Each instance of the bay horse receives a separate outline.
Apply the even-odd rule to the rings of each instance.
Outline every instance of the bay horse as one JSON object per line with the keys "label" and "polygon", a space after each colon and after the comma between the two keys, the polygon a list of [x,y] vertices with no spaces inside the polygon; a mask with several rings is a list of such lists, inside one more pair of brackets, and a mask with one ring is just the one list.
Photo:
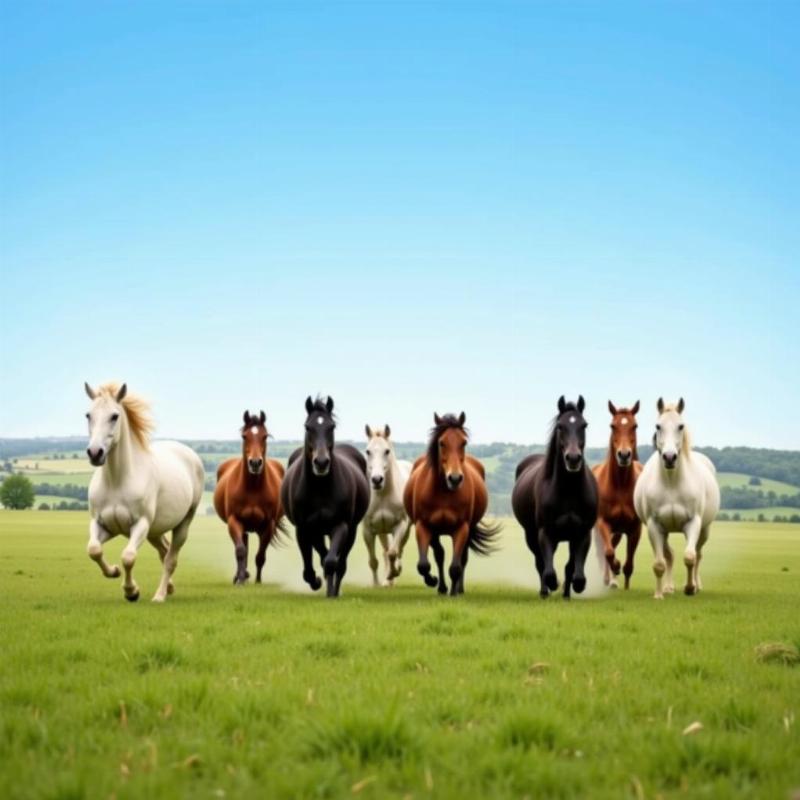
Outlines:
{"label": "bay horse", "polygon": [[641,407],[638,399],[632,407],[618,409],[609,399],[608,408],[612,416],[609,449],[605,460],[592,468],[598,487],[599,504],[597,521],[595,527],[595,541],[606,585],[616,588],[621,566],[614,552],[624,534],[627,538],[627,552],[623,572],[625,589],[629,589],[634,567],[634,558],[641,536],[641,522],[636,513],[633,502],[634,487],[643,467],[638,460],[636,415]]}
{"label": "bay horse", "polygon": [[710,534],[710,528],[720,508],[720,492],[713,463],[703,454],[692,450],[689,432],[682,419],[685,404],[682,397],[677,404],[666,404],[660,397],[657,403],[658,419],[654,436],[654,452],[645,464],[634,491],[634,504],[638,516],[646,526],[655,557],[653,568],[656,579],[655,599],[663,599],[663,594],[675,592],[672,575],[673,555],[668,543],[669,532],[683,532],[686,538],[684,562],[688,572],[684,593],[691,596],[702,588],[699,571],[703,548]]}
{"label": "bay horse", "polygon": [[[107,383],[94,390],[85,382],[84,388],[92,403],[87,414],[89,437],[87,452],[90,463],[97,468],[92,477],[88,493],[90,516],[88,555],[108,578],[120,577],[120,568],[106,563],[102,546],[111,538],[120,535],[130,540],[120,555],[125,573],[123,588],[125,598],[132,602],[138,600],[141,592],[132,575],[139,548],[146,540],[157,550],[163,565],[161,580],[152,601],[162,602],[175,591],[172,581],[179,553],[187,538],[190,524],[203,495],[205,477],[203,465],[197,454],[185,445],[174,441],[150,442],[152,425],[147,404],[140,398],[128,392],[126,384]],[[169,543],[165,535],[170,530],[172,534]]]}
{"label": "bay horse", "polygon": [[[419,552],[418,571],[427,586],[436,587],[441,595],[449,591],[444,576],[444,549],[439,537],[447,535],[453,538],[453,551],[449,574],[451,580],[450,595],[456,595],[464,593],[464,575],[470,550],[484,556],[493,552],[500,525],[481,522],[489,503],[483,464],[475,458],[466,454],[468,433],[464,426],[466,417],[462,411],[459,416],[434,414],[435,425],[431,432],[426,454],[417,459],[404,491],[404,505],[409,518],[415,526]],[[438,571],[438,580],[432,576],[428,555],[429,547],[433,549]]]}
{"label": "bay horse", "polygon": [[598,502],[597,483],[584,458],[586,421],[583,416],[585,405],[584,398],[579,396],[577,403],[568,402],[561,396],[545,454],[531,455],[522,460],[516,470],[516,479],[512,494],[512,510],[524,530],[527,544],[534,556],[537,571],[540,577],[540,595],[544,598],[559,587],[553,561],[558,542],[565,541],[569,543],[569,557],[565,570],[563,596],[568,599],[573,588],[579,595],[586,587],[585,562],[591,543],[591,532],[597,518]]}
{"label": "bay horse", "polygon": [[378,586],[378,561],[375,551],[375,540],[379,539],[382,547],[385,575],[383,585],[392,586],[395,578],[400,575],[402,568],[402,554],[410,533],[411,523],[403,503],[403,493],[412,469],[411,462],[397,459],[390,436],[390,425],[373,429],[367,424],[365,430],[368,441],[366,449],[367,469],[371,492],[369,506],[362,524],[362,533],[367,548],[370,568],[372,572],[374,586]]}
{"label": "bay horse", "polygon": [[[305,403],[306,414],[304,446],[292,452],[281,489],[281,500],[287,516],[295,526],[297,540],[304,564],[303,578],[315,592],[323,585],[313,568],[312,549],[318,552],[326,579],[328,597],[338,597],[347,566],[347,558],[355,539],[358,524],[363,518],[369,505],[370,493],[364,456],[352,445],[334,443],[335,419],[333,415],[334,402],[332,398],[314,400],[309,396]],[[324,537],[331,539],[329,548]]]}
{"label": "bay horse", "polygon": [[247,570],[248,550],[248,533],[258,534],[259,544],[255,559],[257,583],[261,583],[267,548],[273,541],[277,542],[282,531],[283,511],[280,498],[280,488],[285,469],[279,461],[267,457],[267,439],[266,416],[263,409],[257,417],[246,410],[243,415],[242,440],[242,456],[224,461],[217,469],[217,482],[214,493],[214,507],[221,520],[227,524],[229,535],[234,545],[237,565],[234,584],[243,585],[250,576]]}

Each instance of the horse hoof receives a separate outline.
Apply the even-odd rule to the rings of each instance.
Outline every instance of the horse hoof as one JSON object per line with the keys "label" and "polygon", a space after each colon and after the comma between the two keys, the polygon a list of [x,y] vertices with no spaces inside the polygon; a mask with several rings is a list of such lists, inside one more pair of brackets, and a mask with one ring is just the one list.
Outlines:
{"label": "horse hoof", "polygon": [[135,602],[139,600],[140,594],[139,590],[138,589],[135,593],[131,594],[125,594],[125,599],[129,602]]}
{"label": "horse hoof", "polygon": [[619,589],[617,581],[609,581],[608,585],[610,589]]}
{"label": "horse hoof", "polygon": [[119,566],[115,565],[111,567],[111,572],[106,576],[109,578],[117,578],[121,576],[121,570]]}
{"label": "horse hoof", "polygon": [[429,574],[423,576],[426,585],[432,588],[438,586],[438,580],[433,576]]}
{"label": "horse hoof", "polygon": [[695,586],[690,586],[686,585],[684,589],[684,594],[688,596],[692,596],[696,594],[697,590]]}
{"label": "horse hoof", "polygon": [[546,600],[549,596],[550,592],[547,588],[542,588],[539,593],[541,598]]}
{"label": "horse hoof", "polygon": [[654,595],[654,599],[663,601],[664,597],[663,598],[663,594],[659,593],[655,593]]}
{"label": "horse hoof", "polygon": [[549,572],[544,574],[544,581],[549,590],[553,591],[557,590],[559,585],[557,577],[554,572]]}
{"label": "horse hoof", "polygon": [[167,594],[170,595],[174,594],[175,590],[175,588],[171,580],[168,584],[167,589]]}
{"label": "horse hoof", "polygon": [[313,591],[318,591],[322,586],[322,581],[319,577],[315,576],[310,583],[310,586]]}
{"label": "horse hoof", "polygon": [[586,586],[586,577],[573,579],[572,586],[575,592],[579,594],[583,592]]}
{"label": "horse hoof", "polygon": [[448,590],[448,588],[446,584],[439,584],[437,589],[438,593],[438,594],[443,595],[447,594]]}

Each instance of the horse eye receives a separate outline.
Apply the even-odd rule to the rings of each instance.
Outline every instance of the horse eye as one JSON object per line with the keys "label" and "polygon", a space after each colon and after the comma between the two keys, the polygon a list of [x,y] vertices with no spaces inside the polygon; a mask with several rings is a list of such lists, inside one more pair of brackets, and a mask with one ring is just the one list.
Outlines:
{"label": "horse eye", "polygon": [[87,420],[90,420],[91,416],[90,413],[87,412],[86,415],[85,414]]}
{"label": "horse eye", "polygon": [[656,430],[659,431],[661,430],[661,426],[660,424],[656,424]]}
{"label": "horse eye", "polygon": [[119,416],[119,414],[115,413],[113,414],[112,414],[110,418],[111,422],[115,422],[118,420]]}
{"label": "horse eye", "polygon": [[389,455],[389,451],[388,450],[384,450],[383,453],[386,457],[387,456]]}
{"label": "horse eye", "polygon": [[372,454],[370,450],[368,448],[366,451],[366,455],[369,456],[373,455]]}
{"label": "horse eye", "polygon": [[684,429],[684,424],[680,424],[678,427],[679,431],[683,431]]}

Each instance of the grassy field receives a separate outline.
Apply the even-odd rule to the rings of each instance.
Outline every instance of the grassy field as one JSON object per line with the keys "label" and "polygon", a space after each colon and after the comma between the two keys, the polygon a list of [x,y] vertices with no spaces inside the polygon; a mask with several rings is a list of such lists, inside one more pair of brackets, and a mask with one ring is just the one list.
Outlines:
{"label": "grassy field", "polygon": [[[106,580],[84,554],[86,514],[66,512],[0,512],[0,640],[3,656],[0,680],[0,796],[13,798],[260,797],[458,798],[473,797],[754,797],[787,798],[800,787],[800,667],[758,661],[755,648],[764,641],[800,646],[798,526],[717,523],[704,561],[706,592],[654,602],[649,548],[643,544],[632,591],[607,593],[594,586],[588,601],[539,600],[534,591],[532,561],[514,524],[506,520],[503,550],[491,558],[471,560],[464,598],[443,598],[421,586],[413,570],[414,544],[406,551],[406,570],[394,590],[369,588],[363,543],[357,541],[342,598],[332,602],[303,588],[295,543],[269,553],[266,586],[232,587],[233,553],[220,522],[198,517],[176,574],[177,594],[161,607],[148,602],[158,575],[156,552],[146,546],[136,566],[144,600],[126,604],[118,580]],[[117,562],[122,542],[111,542],[107,553]],[[696,722],[702,730],[684,734]]]}
{"label": "grassy field", "polygon": [[752,476],[740,473],[720,472],[717,476],[720,487],[747,488],[756,491],[760,490],[766,493],[773,490],[777,495],[794,495],[800,493],[800,488],[787,483],[760,477],[760,485],[752,486],[749,483]]}

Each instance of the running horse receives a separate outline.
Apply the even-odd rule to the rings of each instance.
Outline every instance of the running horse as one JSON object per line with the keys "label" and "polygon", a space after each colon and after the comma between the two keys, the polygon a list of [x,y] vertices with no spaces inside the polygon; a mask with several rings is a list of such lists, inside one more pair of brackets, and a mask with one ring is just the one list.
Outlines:
{"label": "running horse", "polygon": [[267,457],[267,439],[266,416],[263,409],[257,417],[246,410],[243,416],[241,457],[227,460],[220,465],[217,471],[217,483],[214,493],[214,507],[221,520],[227,524],[230,537],[234,545],[237,567],[233,582],[242,586],[248,579],[247,563],[248,557],[248,533],[258,534],[259,545],[255,559],[257,583],[261,583],[267,548],[273,541],[277,543],[282,532],[283,512],[280,499],[280,488],[285,469],[280,462]]}
{"label": "running horse", "polygon": [[633,502],[634,486],[644,466],[638,461],[636,416],[640,407],[638,399],[632,407],[619,409],[609,400],[608,407],[612,416],[609,448],[605,461],[592,467],[598,487],[599,503],[595,534],[596,547],[606,585],[616,589],[621,566],[614,552],[624,534],[627,538],[627,552],[623,572],[625,589],[630,589],[630,580],[634,570],[634,558],[641,536],[641,522],[636,513]]}
{"label": "running horse", "polygon": [[[466,418],[463,412],[459,416],[434,414],[435,426],[432,430],[426,454],[417,459],[404,491],[404,504],[410,520],[415,524],[419,552],[418,571],[429,587],[437,586],[440,594],[447,594],[448,588],[444,576],[444,550],[439,537],[447,535],[453,538],[453,553],[449,573],[451,581],[450,594],[456,595],[464,593],[464,574],[470,550],[485,556],[494,550],[493,544],[500,531],[499,525],[489,525],[481,521],[489,504],[483,464],[475,458],[466,454],[468,433],[464,426]],[[438,571],[438,579],[432,576],[428,555],[429,547],[433,549]]]}
{"label": "running horse", "polygon": [[566,564],[563,597],[569,599],[572,590],[580,594],[586,587],[585,562],[591,543],[591,531],[597,518],[598,498],[596,481],[584,458],[586,421],[583,416],[585,405],[583,397],[579,396],[577,403],[567,402],[562,395],[558,402],[558,410],[545,454],[530,455],[521,461],[516,470],[516,480],[512,493],[512,510],[523,528],[528,546],[534,555],[536,568],[540,578],[540,596],[545,598],[559,587],[554,565],[554,554],[559,542],[566,541],[569,545],[569,558]]}
{"label": "running horse", "polygon": [[305,441],[303,446],[292,453],[281,490],[281,500],[287,516],[294,525],[298,544],[304,563],[303,578],[315,592],[323,583],[313,569],[312,550],[316,550],[321,560],[327,585],[327,597],[335,597],[340,594],[341,582],[347,570],[347,559],[356,537],[357,527],[367,511],[370,499],[366,460],[356,448],[348,444],[334,444],[336,422],[333,413],[334,403],[332,398],[314,400],[309,396],[306,401]]}

